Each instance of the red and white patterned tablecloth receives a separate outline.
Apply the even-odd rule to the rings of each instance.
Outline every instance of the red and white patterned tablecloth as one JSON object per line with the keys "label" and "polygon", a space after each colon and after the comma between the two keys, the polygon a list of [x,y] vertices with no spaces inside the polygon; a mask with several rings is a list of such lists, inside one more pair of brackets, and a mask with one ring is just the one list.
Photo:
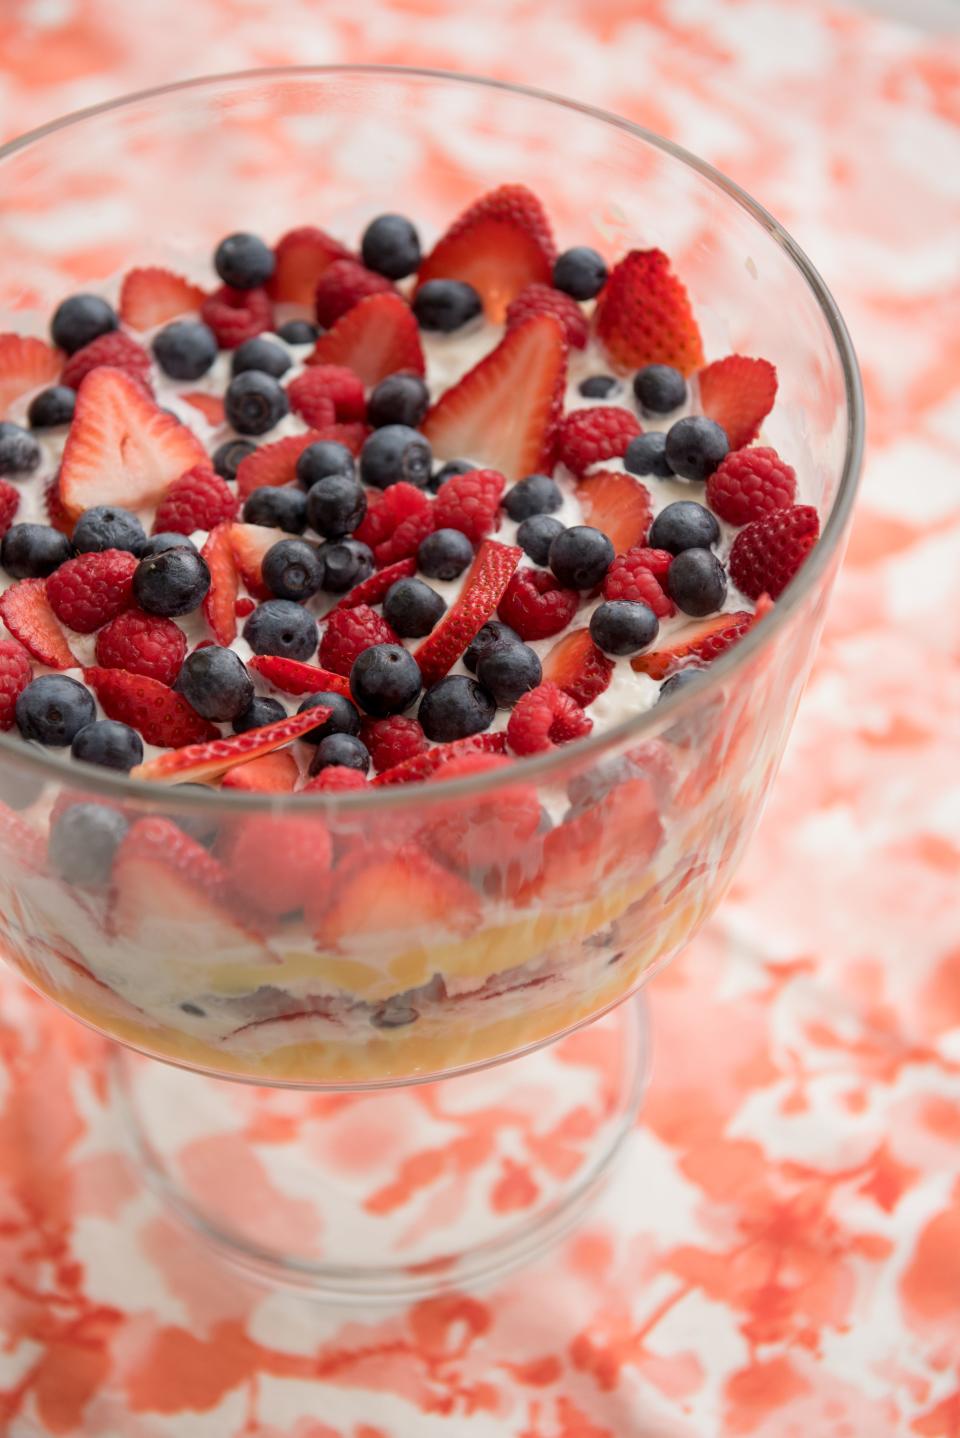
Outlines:
{"label": "red and white patterned tablecloth", "polygon": [[6,0],[0,8],[0,132],[4,137],[106,96],[186,75],[276,63],[377,60],[483,71],[590,100],[668,134],[730,173],[786,223],[821,268],[845,312],[864,365],[870,437],[865,486],[850,553],[775,798],[720,917],[652,989],[655,1078],[626,1168],[583,1228],[550,1258],[493,1290],[349,1316],[246,1284],[167,1218],[127,1160],[106,1092],[105,1046],[5,975],[0,982],[0,1434],[125,1438],[801,1438],[957,1438],[960,1432],[960,50],[955,41],[812,0],[174,0]]}

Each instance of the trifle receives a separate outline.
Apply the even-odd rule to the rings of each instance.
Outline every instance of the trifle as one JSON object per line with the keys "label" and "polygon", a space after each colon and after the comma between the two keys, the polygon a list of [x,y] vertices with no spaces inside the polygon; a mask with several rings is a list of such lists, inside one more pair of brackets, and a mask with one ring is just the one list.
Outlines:
{"label": "trifle", "polygon": [[771,778],[797,689],[772,651],[751,639],[737,668],[727,658],[775,615],[820,536],[818,476],[766,433],[777,414],[778,368],[765,353],[708,350],[681,265],[656,244],[619,244],[556,225],[533,186],[507,177],[438,223],[370,202],[353,230],[303,219],[277,234],[239,227],[158,263],[132,252],[109,279],[68,292],[0,335],[0,727],[4,732],[2,913],[5,950],[31,982],[83,1019],[147,1052],[211,1071],[285,1083],[360,1084],[438,1075],[520,1051],[607,1009],[684,943],[721,894]]}

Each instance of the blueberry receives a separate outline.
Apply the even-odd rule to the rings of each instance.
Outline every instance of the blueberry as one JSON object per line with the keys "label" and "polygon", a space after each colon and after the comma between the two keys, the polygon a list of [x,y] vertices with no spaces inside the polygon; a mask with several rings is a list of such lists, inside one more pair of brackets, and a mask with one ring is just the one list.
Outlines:
{"label": "blueberry", "polygon": [[587,300],[595,297],[603,287],[607,278],[607,266],[601,255],[591,247],[576,246],[560,254],[553,265],[553,285],[578,300]]}
{"label": "blueberry", "polygon": [[430,478],[429,489],[436,494],[447,480],[455,476],[476,470],[477,466],[472,462],[461,459],[454,459],[441,465]]}
{"label": "blueberry", "polygon": [[419,238],[416,227],[403,215],[387,213],[379,216],[370,222],[364,231],[361,242],[361,256],[365,267],[394,280],[403,278],[413,273],[420,266],[421,254]]}
{"label": "blueberry", "polygon": [[76,734],[71,747],[72,758],[80,761],[123,772],[127,772],[142,761],[144,753],[143,742],[136,730],[126,724],[107,718],[89,723]]}
{"label": "blueberry", "polygon": [[675,555],[689,548],[708,548],[720,538],[719,524],[710,510],[694,501],[676,501],[666,506],[656,517],[649,532],[648,543],[650,547],[669,551]]}
{"label": "blueberry", "polygon": [[478,681],[465,675],[448,675],[426,691],[419,707],[418,718],[427,737],[436,742],[449,742],[486,730],[494,718],[496,705],[491,695]]}
{"label": "blueberry", "polygon": [[432,455],[430,444],[424,436],[409,426],[394,424],[375,430],[364,443],[360,458],[360,474],[364,483],[383,490],[398,482],[403,481],[425,488],[431,477]]}
{"label": "blueberry", "polygon": [[353,474],[340,472],[327,475],[311,486],[305,498],[307,523],[319,534],[328,539],[340,539],[352,533],[362,521],[367,511],[366,491]]}
{"label": "blueberry", "polygon": [[187,655],[177,676],[174,687],[202,717],[215,722],[225,722],[233,719],[247,709],[254,697],[253,682],[240,657],[231,649],[215,645],[208,645]]}
{"label": "blueberry", "polygon": [[223,478],[229,481],[235,480],[241,462],[256,451],[257,446],[248,440],[231,439],[221,443],[213,453],[212,460],[215,472]]}
{"label": "blueberry", "polygon": [[232,727],[234,733],[239,734],[280,721],[288,717],[284,705],[274,698],[255,696],[245,709],[233,718]]}
{"label": "blueberry", "polygon": [[99,296],[90,294],[78,294],[65,299],[55,310],[51,324],[51,334],[55,345],[68,354],[72,354],[100,336],[118,328],[118,318],[112,307]]}
{"label": "blueberry", "polygon": [[261,286],[273,275],[275,268],[275,257],[272,250],[257,236],[244,232],[235,232],[224,238],[217,247],[214,256],[214,266],[223,283],[235,289],[249,289]]}
{"label": "blueberry", "polygon": [[565,529],[564,523],[554,516],[546,515],[535,515],[519,524],[516,538],[518,543],[524,551],[537,565],[544,566],[548,565],[550,549],[553,542]]}
{"label": "blueberry", "polygon": [[584,590],[594,588],[602,582],[615,556],[615,550],[608,536],[598,529],[578,524],[565,530],[552,541],[549,553],[549,565],[558,581],[566,587]]}
{"label": "blueberry", "polygon": [[726,573],[719,559],[709,548],[685,548],[672,562],[667,574],[666,590],[682,612],[693,617],[704,617],[721,609],[726,597],[727,589]]}
{"label": "blueberry", "polygon": [[141,560],[134,574],[133,583],[133,594],[140,607],[150,613],[167,617],[176,617],[192,612],[198,608],[210,587],[210,573],[205,561],[193,548],[177,547],[164,550]]}
{"label": "blueberry", "polygon": [[314,343],[320,334],[320,328],[317,324],[305,319],[292,319],[280,326],[277,331],[278,337],[287,344],[298,345]]}
{"label": "blueberry", "polygon": [[303,534],[307,524],[307,497],[299,488],[289,485],[278,487],[265,486],[254,490],[245,501],[243,509],[243,519],[248,523],[277,528],[291,534]]}
{"label": "blueberry", "polygon": [[201,321],[189,320],[175,320],[157,333],[152,342],[152,351],[161,369],[170,377],[179,380],[195,380],[205,374],[211,367],[217,357],[218,349],[216,337],[211,329]]}
{"label": "blueberry", "polygon": [[72,805],[61,812],[51,828],[48,851],[51,867],[65,882],[84,887],[102,886],[110,876],[116,852],[129,826],[128,818],[117,809],[106,805],[85,802]]}
{"label": "blueberry", "polygon": [[543,474],[532,474],[520,480],[507,491],[503,501],[504,508],[511,519],[518,522],[539,514],[552,513],[561,507],[563,499],[560,489],[553,479]]}
{"label": "blueberry", "polygon": [[473,547],[469,539],[460,531],[444,527],[428,535],[420,542],[417,553],[417,566],[426,577],[447,581],[457,578],[469,567],[473,559]]}
{"label": "blueberry", "polygon": [[249,371],[259,371],[279,379],[291,367],[291,360],[285,349],[274,341],[261,336],[257,336],[243,342],[233,352],[231,363],[231,375]]}
{"label": "blueberry", "polygon": [[605,399],[617,393],[620,388],[620,382],[615,376],[604,374],[586,377],[578,384],[578,392],[583,397],[593,399]]}
{"label": "blueberry", "polygon": [[116,549],[140,555],[146,542],[146,536],[140,520],[131,512],[115,506],[96,506],[85,511],[80,517],[74,529],[73,540],[74,547],[78,553],[101,552],[110,549]]}
{"label": "blueberry", "polygon": [[633,390],[637,401],[644,413],[659,415],[667,414],[681,407],[687,400],[687,385],[684,376],[677,368],[664,364],[649,364],[638,370],[633,377]]}
{"label": "blueberry", "polygon": [[358,656],[351,669],[350,686],[353,697],[359,707],[372,717],[385,717],[402,712],[410,707],[420,692],[422,684],[420,670],[412,654],[400,645],[385,643],[369,647]]}
{"label": "blueberry", "polygon": [[247,370],[232,379],[227,389],[224,401],[226,418],[235,430],[244,435],[261,435],[273,428],[290,411],[285,391],[272,376],[256,370]]}
{"label": "blueberry", "polygon": [[324,579],[324,564],[320,558],[318,547],[301,539],[283,539],[274,544],[265,554],[262,563],[262,576],[266,585],[277,598],[304,602],[319,590]]}
{"label": "blueberry", "polygon": [[615,657],[635,654],[648,647],[658,635],[659,623],[654,611],[645,603],[622,600],[614,600],[601,603],[590,618],[589,631],[595,645],[606,654]]}
{"label": "blueberry", "polygon": [[666,434],[658,431],[650,431],[635,437],[630,441],[623,457],[624,468],[630,473],[643,476],[652,475],[662,478],[673,478],[673,472],[666,458]]}
{"label": "blueberry", "polygon": [[68,425],[73,417],[76,399],[76,391],[65,385],[55,385],[39,392],[31,402],[28,411],[28,422],[33,429],[44,429]]}
{"label": "blueberry", "polygon": [[697,666],[690,666],[679,671],[663,682],[660,687],[658,701],[667,698],[672,694],[687,687],[692,683],[699,681],[705,671]]}
{"label": "blueberry", "polygon": [[369,398],[367,406],[367,422],[375,428],[396,424],[412,427],[418,426],[426,415],[430,398],[429,391],[424,380],[416,374],[399,371],[388,376],[375,387]]}
{"label": "blueberry", "polygon": [[301,487],[308,491],[321,479],[334,474],[343,474],[353,478],[356,472],[356,463],[353,455],[347,447],[335,441],[318,441],[304,448],[296,462],[296,478]]}
{"label": "blueberry", "polygon": [[73,550],[70,541],[65,535],[47,525],[36,523],[23,523],[13,525],[0,543],[0,565],[14,579],[47,577],[72,556]]}
{"label": "blueberry", "polygon": [[483,302],[477,290],[466,282],[454,279],[433,279],[426,282],[419,288],[413,298],[412,309],[420,327],[425,330],[449,333],[460,328],[481,314],[483,309]]}
{"label": "blueberry", "polygon": [[481,685],[493,698],[497,706],[503,708],[512,707],[522,695],[540,683],[542,676],[541,662],[535,651],[525,643],[498,644],[485,652],[479,660],[476,672]]}
{"label": "blueberry", "polygon": [[141,560],[171,549],[185,548],[198,553],[195,545],[188,536],[174,532],[162,532],[147,538],[139,555]]}
{"label": "blueberry", "polygon": [[346,593],[373,573],[375,563],[372,551],[368,546],[354,539],[346,539],[320,545],[318,555],[324,567],[323,581],[321,587],[327,593]]}
{"label": "blueberry", "polygon": [[297,712],[302,713],[311,708],[320,705],[330,709],[330,717],[300,737],[303,742],[317,744],[331,734],[356,735],[360,733],[361,721],[359,712],[354,704],[343,695],[333,691],[317,691],[305,697],[300,704]]}
{"label": "blueberry", "polygon": [[314,775],[329,767],[348,767],[366,775],[370,765],[370,755],[368,749],[359,738],[351,734],[334,732],[328,735],[319,742],[310,765],[310,774]]}
{"label": "blueberry", "polygon": [[496,646],[519,644],[523,642],[518,633],[500,620],[491,620],[484,624],[467,648],[463,656],[465,667],[473,673],[477,672],[480,659]]}
{"label": "blueberry", "polygon": [[22,737],[50,747],[65,747],[71,745],[78,732],[96,718],[96,708],[93,697],[83,684],[71,678],[57,673],[34,678],[20,694],[16,702],[16,721]]}
{"label": "blueberry", "polygon": [[41,448],[34,436],[27,429],[9,421],[1,421],[0,426],[0,475],[10,475],[15,476],[29,474],[38,467],[42,458]]}
{"label": "blueberry", "polygon": [[727,434],[719,424],[702,416],[692,416],[678,420],[668,431],[666,439],[666,458],[674,474],[682,478],[693,481],[705,481],[718,466],[729,451]]}
{"label": "blueberry", "polygon": [[401,578],[394,583],[387,592],[383,605],[383,615],[401,637],[414,638],[424,637],[431,632],[447,608],[445,601],[437,592],[419,578]]}
{"label": "blueberry", "polygon": [[305,662],[315,654],[319,637],[315,619],[308,611],[291,601],[275,599],[260,604],[246,620],[242,635],[256,655],[276,655]]}

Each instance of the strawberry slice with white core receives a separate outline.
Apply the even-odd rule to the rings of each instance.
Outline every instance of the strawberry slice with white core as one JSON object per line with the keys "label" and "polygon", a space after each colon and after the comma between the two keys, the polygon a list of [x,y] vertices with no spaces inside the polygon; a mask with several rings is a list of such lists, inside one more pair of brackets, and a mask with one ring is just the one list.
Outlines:
{"label": "strawberry slice with white core", "polygon": [[119,301],[119,315],[123,324],[139,332],[150,330],[186,314],[199,312],[205,293],[201,287],[162,266],[136,267],[128,272],[122,283]]}
{"label": "strawberry slice with white core", "polygon": [[636,657],[630,661],[632,669],[659,681],[690,664],[708,663],[745,635],[754,624],[756,616],[747,610],[717,615],[684,629],[674,636],[667,645]]}
{"label": "strawberry slice with white core", "polygon": [[463,653],[482,627],[494,614],[504,591],[522,556],[521,548],[487,540],[481,546],[466,577],[460,595],[431,634],[413,652],[421,671],[424,687],[428,688],[444,676]]}
{"label": "strawberry slice with white core", "polygon": [[583,513],[583,522],[604,532],[610,539],[618,555],[645,543],[653,515],[650,494],[644,484],[626,473],[610,470],[599,470],[589,474],[578,483],[576,491]]}
{"label": "strawberry slice with white core", "polygon": [[303,713],[238,734],[183,747],[150,760],[131,769],[131,777],[156,782],[176,783],[209,781],[236,766],[283,748],[329,718],[331,710],[324,706],[314,706]]}
{"label": "strawberry slice with white core", "polygon": [[123,722],[136,729],[147,743],[164,748],[177,748],[192,745],[218,737],[219,732],[214,725],[201,718],[181,695],[158,680],[118,668],[92,667],[84,671],[85,681],[94,691],[107,717]]}
{"label": "strawberry slice with white core", "polygon": [[479,895],[467,882],[430,858],[424,851],[411,845],[394,852],[360,849],[338,866],[329,893],[317,893],[317,914],[307,905],[307,919],[317,925],[317,942],[333,949],[354,943],[361,936],[408,934],[432,938],[439,931],[465,935],[477,926],[481,916]]}
{"label": "strawberry slice with white core", "polygon": [[61,353],[38,338],[25,337],[12,333],[2,333],[0,337],[0,420],[7,416],[12,405],[21,398],[57,381],[63,361]]}
{"label": "strawberry slice with white core", "polygon": [[59,484],[60,499],[67,514],[74,520],[89,507],[112,504],[132,511],[155,507],[178,478],[197,463],[210,464],[205,449],[191,431],[157,405],[130,376],[117,369],[102,365],[89,373],[80,384],[74,413],[63,454]]}
{"label": "strawberry slice with white core", "polygon": [[222,780],[221,788],[257,793],[270,792],[291,792],[295,789],[300,773],[295,757],[288,749],[268,753],[239,765],[225,773]]}
{"label": "strawberry slice with white core", "polygon": [[239,576],[233,550],[231,522],[218,525],[210,532],[201,552],[210,572],[211,582],[202,604],[204,616],[218,644],[228,648],[237,636],[236,602],[239,589]]}
{"label": "strawberry slice with white core", "polygon": [[720,425],[726,432],[731,451],[735,451],[752,442],[758,435],[762,422],[773,407],[778,387],[776,368],[768,361],[734,354],[712,363],[698,373],[700,404],[703,414]]}
{"label": "strawberry slice with white core", "polygon": [[78,666],[79,662],[71,651],[65,635],[50,604],[46,590],[46,582],[41,578],[29,578],[16,582],[0,596],[0,616],[9,632],[38,661],[50,668],[63,671]]}
{"label": "strawberry slice with white core", "polygon": [[296,478],[296,463],[304,449],[325,436],[313,429],[303,433],[262,445],[243,459],[237,469],[237,489],[240,500],[246,499],[255,489],[263,487],[275,487],[294,482]]}
{"label": "strawberry slice with white core", "polygon": [[497,347],[441,396],[425,418],[422,429],[439,458],[468,458],[479,467],[495,469],[512,481],[550,467],[565,380],[567,348],[561,323],[551,315],[539,315],[521,323],[507,333]]}
{"label": "strawberry slice with white core", "polygon": [[571,631],[559,640],[544,658],[542,668],[542,680],[553,683],[585,708],[607,689],[613,676],[614,662],[594,645],[588,628],[580,628]]}
{"label": "strawberry slice with white core", "polygon": [[317,692],[334,692],[351,699],[351,693],[348,679],[324,668],[281,656],[252,656],[246,666],[282,693],[294,695],[302,695]]}
{"label": "strawberry slice with white core", "polygon": [[274,248],[276,264],[274,272],[266,287],[269,295],[274,301],[296,304],[312,310],[317,282],[325,270],[337,259],[354,258],[343,245],[315,226],[301,226],[285,233]]}
{"label": "strawberry slice with white core", "polygon": [[437,744],[383,771],[372,782],[374,786],[389,786],[423,781],[431,777],[448,764],[468,756],[485,755],[502,755],[506,753],[506,734],[502,732],[486,732],[443,744]]}
{"label": "strawberry slice with white core", "polygon": [[261,600],[273,597],[262,576],[262,562],[269,549],[280,540],[291,537],[279,529],[240,522],[231,522],[229,526],[229,538],[233,556],[239,574],[250,593]]}
{"label": "strawberry slice with white core", "polygon": [[407,302],[399,296],[390,293],[370,296],[352,307],[318,341],[307,361],[308,365],[330,364],[344,366],[354,372],[369,389],[391,374],[402,370],[421,375],[425,373],[425,364],[417,322]]}

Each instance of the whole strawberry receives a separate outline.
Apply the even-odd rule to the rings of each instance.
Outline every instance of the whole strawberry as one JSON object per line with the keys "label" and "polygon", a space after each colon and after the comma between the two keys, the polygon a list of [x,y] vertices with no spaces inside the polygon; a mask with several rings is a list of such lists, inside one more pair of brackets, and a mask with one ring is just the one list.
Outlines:
{"label": "whole strawberry", "polygon": [[60,621],[80,633],[91,633],[100,628],[132,604],[132,583],[138,560],[129,552],[110,549],[101,552],[83,553],[65,562],[46,580],[46,591],[49,604]]}
{"label": "whole strawberry", "polygon": [[774,449],[767,447],[751,447],[730,452],[708,479],[706,493],[707,502],[718,516],[733,525],[741,527],[774,510],[791,506],[796,495],[796,477],[794,469],[782,460]]}
{"label": "whole strawberry", "polygon": [[198,464],[190,469],[178,479],[161,501],[156,512],[153,528],[155,534],[171,532],[189,535],[198,530],[211,530],[219,523],[232,520],[237,516],[238,500],[224,479],[206,465]]}
{"label": "whole strawberry", "polygon": [[819,519],[815,507],[802,505],[777,509],[752,522],[738,534],[731,549],[729,565],[730,577],[742,593],[755,600],[765,593],[775,600],[795,576],[819,537]]}

